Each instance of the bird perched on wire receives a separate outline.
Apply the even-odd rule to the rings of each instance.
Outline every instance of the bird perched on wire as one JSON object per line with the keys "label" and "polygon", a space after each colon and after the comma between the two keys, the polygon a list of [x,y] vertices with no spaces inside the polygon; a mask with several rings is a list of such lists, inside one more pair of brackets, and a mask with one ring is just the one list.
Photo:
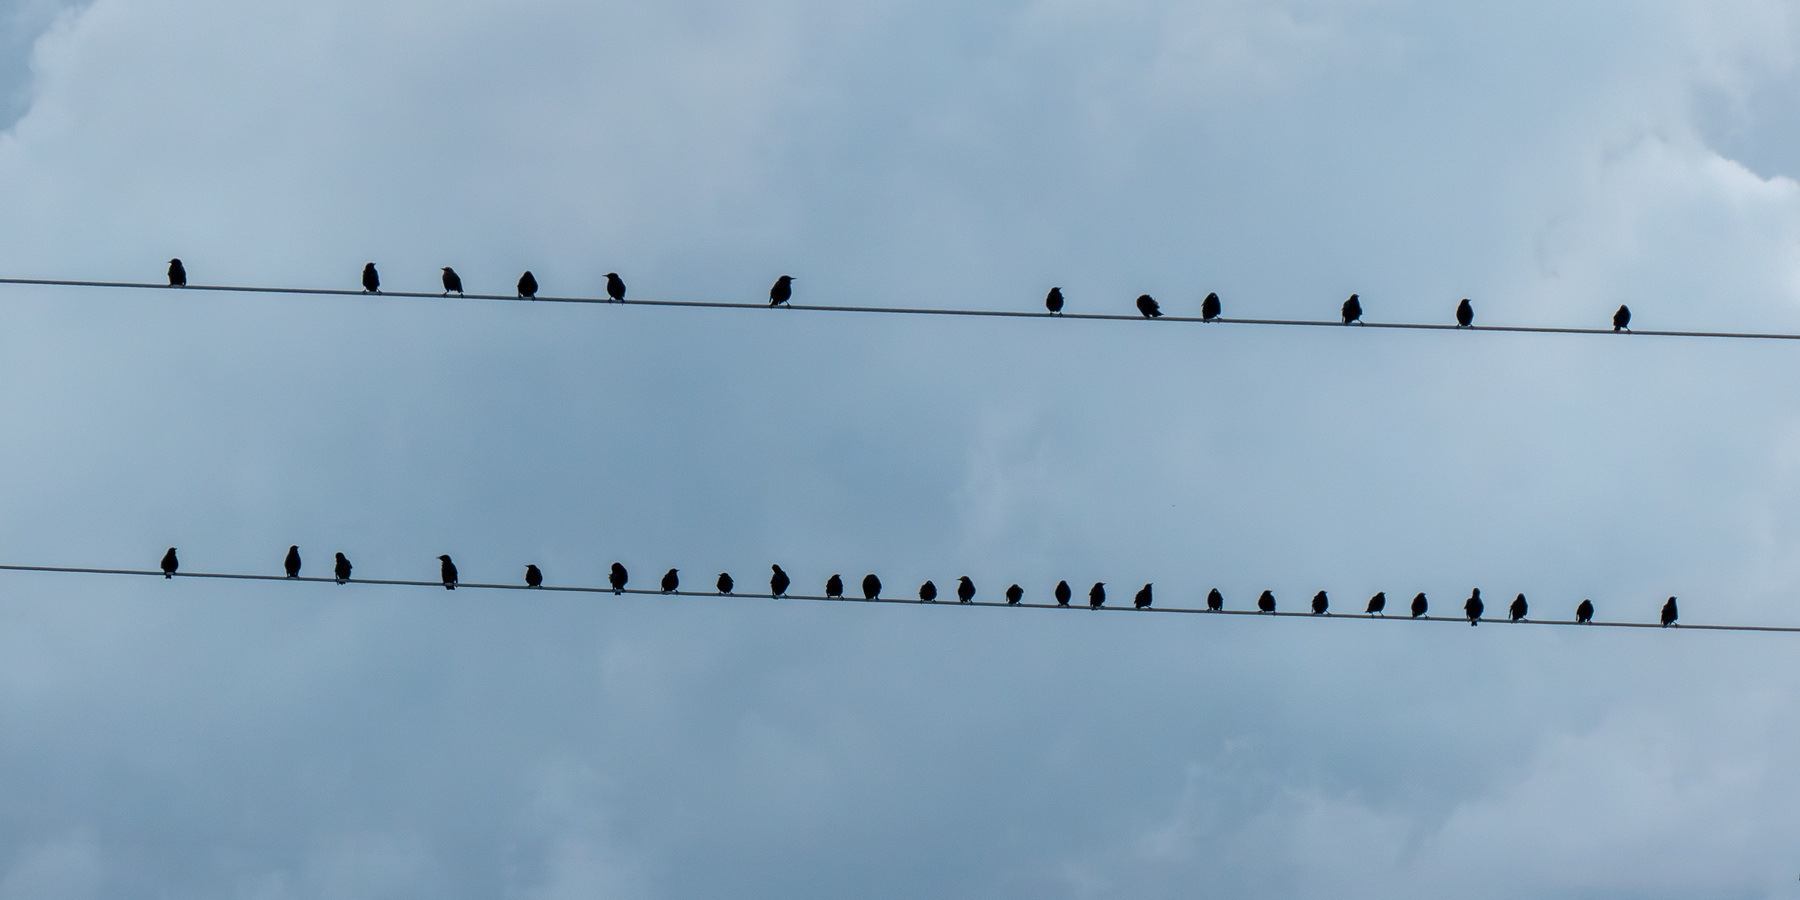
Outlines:
{"label": "bird perched on wire", "polygon": [[1313,597],[1311,606],[1313,615],[1321,615],[1328,614],[1329,602],[1326,591],[1321,590]]}
{"label": "bird perched on wire", "polygon": [[927,580],[920,587],[918,592],[919,600],[923,602],[931,603],[935,602],[937,595],[937,590],[933,581]]}
{"label": "bird perched on wire", "polygon": [[781,275],[770,289],[769,300],[769,306],[774,307],[786,304],[791,299],[793,276]]}
{"label": "bird perched on wire", "polygon": [[716,585],[718,592],[723,595],[727,595],[731,594],[735,583],[729,573],[720,573],[717,580]]}
{"label": "bird perched on wire", "polygon": [[442,281],[444,288],[444,296],[453,291],[463,296],[463,286],[459,275],[450,267],[441,267],[442,275]]}
{"label": "bird perched on wire", "polygon": [[1090,590],[1089,599],[1090,609],[1099,609],[1104,605],[1105,597],[1104,583],[1100,582],[1096,582]]}
{"label": "bird perched on wire", "polygon": [[1207,596],[1207,608],[1212,611],[1222,611],[1224,602],[1222,595],[1218,589],[1215,588],[1210,590]]}
{"label": "bird perched on wire", "polygon": [[1064,305],[1064,298],[1059,287],[1052,287],[1047,294],[1045,300],[1045,305],[1050,315],[1061,315]]}
{"label": "bird perched on wire", "polygon": [[1202,321],[1211,321],[1218,318],[1221,313],[1221,301],[1216,292],[1209,292],[1202,302]]}
{"label": "bird perched on wire", "polygon": [[965,575],[959,577],[959,583],[957,589],[957,595],[960,603],[971,603],[976,593],[976,589],[969,577]]}
{"label": "bird perched on wire", "polygon": [[879,579],[875,574],[872,573],[865,576],[862,582],[862,588],[865,600],[873,600],[878,599],[882,585]]}
{"label": "bird perched on wire", "polygon": [[362,272],[361,281],[364,293],[380,293],[380,281],[374,262],[366,263]]}
{"label": "bird perched on wire", "polygon": [[1066,607],[1069,606],[1072,595],[1072,591],[1066,580],[1060,581],[1054,590],[1054,595],[1058,606]]}
{"label": "bird perched on wire", "polygon": [[182,261],[178,258],[173,258],[169,260],[168,271],[168,281],[170,287],[182,287],[187,285],[187,276]]}
{"label": "bird perched on wire", "polygon": [[341,585],[350,580],[353,568],[351,563],[342,552],[337,552],[335,556],[334,575],[336,582]]}
{"label": "bird perched on wire", "polygon": [[291,545],[284,559],[284,570],[287,578],[298,578],[302,567],[302,561],[296,545]]}
{"label": "bird perched on wire", "polygon": [[1016,583],[1010,586],[1005,593],[1008,605],[1017,605],[1021,602],[1023,595],[1023,589]]}
{"label": "bird perched on wire", "polygon": [[1509,610],[1510,621],[1517,622],[1525,619],[1528,611],[1528,604],[1525,596],[1521,592],[1510,605]]}
{"label": "bird perched on wire", "polygon": [[1412,599],[1410,611],[1412,618],[1418,618],[1425,615],[1428,609],[1428,601],[1425,593],[1420,592]]}
{"label": "bird perched on wire", "polygon": [[1152,585],[1148,583],[1137,592],[1134,598],[1134,609],[1146,609],[1151,607],[1153,599],[1152,592]]}
{"label": "bird perched on wire", "polygon": [[1628,306],[1622,304],[1614,314],[1612,320],[1614,332],[1629,331],[1628,327],[1631,316]]}
{"label": "bird perched on wire", "polygon": [[1365,612],[1370,615],[1384,615],[1385,606],[1386,600],[1384,592],[1379,592],[1371,597],[1367,605]]}
{"label": "bird perched on wire", "polygon": [[534,564],[528,564],[525,573],[525,582],[528,588],[540,588],[543,582],[543,576],[541,570]]}
{"label": "bird perched on wire", "polygon": [[160,565],[165,578],[172,578],[172,575],[178,570],[179,564],[176,548],[170,547],[162,558]]}
{"label": "bird perched on wire", "polygon": [[1456,316],[1458,327],[1471,327],[1473,319],[1473,311],[1471,301],[1465,297],[1461,301],[1456,311]]}
{"label": "bird perched on wire", "polygon": [[1678,617],[1678,613],[1676,597],[1670,596],[1661,610],[1661,615],[1660,619],[1662,627],[1667,627],[1676,623]]}
{"label": "bird perched on wire", "polygon": [[1341,309],[1342,321],[1344,325],[1360,322],[1362,310],[1358,294],[1353,293],[1343,304]]}
{"label": "bird perched on wire", "polygon": [[1149,294],[1141,294],[1136,301],[1136,307],[1143,317],[1150,319],[1162,316],[1159,305]]}
{"label": "bird perched on wire", "polygon": [[827,598],[837,598],[842,597],[844,588],[843,582],[840,575],[834,574],[829,577],[825,587]]}
{"label": "bird perched on wire", "polygon": [[626,294],[626,285],[616,273],[608,272],[606,276],[607,282],[606,288],[608,296],[612,301],[624,303]]}
{"label": "bird perched on wire", "polygon": [[771,565],[772,574],[770,581],[771,596],[779,598],[785,594],[790,585],[790,577],[777,565]]}
{"label": "bird perched on wire", "polygon": [[1276,610],[1276,600],[1271,590],[1264,590],[1257,600],[1259,612],[1274,613]]}
{"label": "bird perched on wire", "polygon": [[679,582],[678,569],[672,568],[662,577],[661,584],[661,589],[662,593],[671,593],[676,591],[679,586]]}
{"label": "bird perched on wire", "polygon": [[621,563],[616,562],[611,565],[609,576],[609,582],[615,594],[621,594],[628,583],[628,571]]}
{"label": "bird perched on wire", "polygon": [[1590,623],[1594,613],[1594,607],[1590,600],[1584,599],[1578,606],[1576,612],[1577,624],[1585,624]]}
{"label": "bird perched on wire", "polygon": [[520,278],[517,284],[518,296],[523,299],[534,299],[539,287],[537,281],[528,269]]}
{"label": "bird perched on wire", "polygon": [[1480,597],[1479,589],[1473,589],[1471,596],[1465,603],[1465,613],[1472,627],[1477,625],[1484,610],[1484,604]]}
{"label": "bird perched on wire", "polygon": [[458,571],[450,556],[446,555],[441,555],[437,557],[440,561],[440,572],[443,585],[447,590],[454,590],[458,582]]}

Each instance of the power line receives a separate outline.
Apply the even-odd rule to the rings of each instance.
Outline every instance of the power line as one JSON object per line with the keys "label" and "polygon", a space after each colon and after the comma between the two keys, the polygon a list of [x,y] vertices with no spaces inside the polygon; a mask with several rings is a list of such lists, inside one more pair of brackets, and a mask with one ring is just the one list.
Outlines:
{"label": "power line", "polygon": [[[1154,321],[1191,324],[1282,326],[1545,334],[1709,338],[1792,341],[1800,339],[1800,333],[1787,333],[1662,330],[1630,330],[1621,332],[1606,328],[1585,328],[1546,326],[1489,325],[1459,326],[1452,324],[1386,322],[1359,322],[1349,327],[1336,320],[1318,320],[1218,317],[1208,321],[1199,317],[1164,315]],[[372,295],[360,290],[212,285],[173,287],[158,283],[115,282],[44,279],[0,278],[0,284],[170,291],[199,291],[323,296],[358,296],[444,300],[443,293],[390,291]],[[1053,316],[1045,312],[1012,310],[788,304],[774,308],[800,311],[992,318],[1061,319],[1100,321],[1146,321],[1140,314],[1060,313]],[[516,296],[471,293],[448,299],[537,303],[593,304],[656,307],[757,310],[771,309],[767,304],[717,301],[645,300],[614,301],[601,297],[563,297],[539,296],[529,299]]]}
{"label": "power line", "polygon": [[[1188,607],[1153,606],[1141,609],[1118,605],[1095,608],[1079,604],[1066,606],[1044,603],[1009,604],[995,601],[935,602],[889,597],[865,598],[848,596],[832,597],[813,595],[732,592],[728,594],[704,591],[664,591],[648,589],[545,585],[535,588],[520,584],[457,582],[458,589],[659,596],[685,598],[793,600],[814,602],[900,604],[915,606],[1013,608],[1050,610],[1061,609],[1112,612],[1317,619],[1365,621],[1466,624],[1470,619],[1459,616],[1372,616],[1364,614],[1317,614],[1295,611],[1216,610]],[[203,579],[337,584],[333,577],[193,572],[177,572],[170,576],[156,570],[10,565],[0,565],[0,571],[152,577],[156,578]],[[1617,628],[1663,628],[1655,622],[1595,621],[1580,623],[1572,620],[1481,618],[1480,623]],[[1800,626],[1677,624],[1671,627],[1688,630],[1748,632],[1800,633]],[[352,578],[343,583],[444,589],[442,581]]]}

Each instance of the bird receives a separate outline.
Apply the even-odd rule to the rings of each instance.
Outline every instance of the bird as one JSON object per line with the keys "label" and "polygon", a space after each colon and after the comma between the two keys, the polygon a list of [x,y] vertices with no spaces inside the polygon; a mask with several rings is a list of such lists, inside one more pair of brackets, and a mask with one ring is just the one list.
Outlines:
{"label": "bird", "polygon": [[844,586],[840,575],[834,573],[827,581],[825,589],[827,598],[837,598],[842,597]]}
{"label": "bird", "polygon": [[1090,609],[1099,609],[1104,605],[1105,599],[1104,583],[1100,582],[1096,582],[1090,590],[1089,599]]}
{"label": "bird", "polygon": [[1050,315],[1060,315],[1064,306],[1064,298],[1059,287],[1052,287],[1047,294],[1045,300],[1045,305]]}
{"label": "bird", "polygon": [[1149,294],[1141,294],[1136,301],[1136,306],[1139,312],[1147,319],[1157,318],[1162,315],[1158,303]]}
{"label": "bird", "polygon": [[437,556],[441,563],[440,570],[442,583],[447,590],[454,590],[458,582],[458,572],[450,556],[446,555]]}
{"label": "bird", "polygon": [[1209,292],[1202,302],[1202,321],[1211,321],[1219,317],[1221,313],[1221,301],[1216,292]]}
{"label": "bird", "polygon": [[338,584],[343,584],[350,580],[352,572],[352,564],[342,552],[336,552],[335,557],[334,575]]}
{"label": "bird", "polygon": [[720,594],[727,595],[731,594],[734,584],[732,577],[727,573],[720,573],[717,580],[716,585],[717,589]]}
{"label": "bird", "polygon": [[1465,613],[1472,627],[1477,625],[1484,609],[1484,605],[1479,593],[1479,589],[1473,589],[1471,596],[1465,603]]}
{"label": "bird", "polygon": [[610,567],[609,582],[615,594],[621,594],[628,582],[628,570],[620,563],[616,562]]}
{"label": "bird", "polygon": [[1576,611],[1577,623],[1582,624],[1590,623],[1594,613],[1594,607],[1590,600],[1584,599],[1578,606]]}
{"label": "bird", "polygon": [[528,564],[526,568],[525,577],[525,582],[528,587],[533,588],[541,587],[543,580],[542,571],[534,564]]}
{"label": "bird", "polygon": [[1066,580],[1060,581],[1054,590],[1054,595],[1058,606],[1068,607],[1072,596],[1072,591]]}
{"label": "bird", "polygon": [[1274,596],[1270,590],[1264,590],[1258,599],[1258,608],[1260,612],[1274,613],[1276,610],[1276,601]]}
{"label": "bird", "polygon": [[1365,613],[1372,615],[1384,615],[1385,606],[1386,600],[1384,592],[1379,592],[1370,598]]}
{"label": "bird", "polygon": [[1417,593],[1411,602],[1410,614],[1414,619],[1425,615],[1428,609],[1428,601],[1424,592]]}
{"label": "bird", "polygon": [[862,582],[862,587],[865,600],[874,600],[878,598],[882,586],[878,577],[872,573],[865,576]]}
{"label": "bird", "polygon": [[460,277],[451,267],[441,267],[442,273],[442,280],[445,296],[452,291],[458,292],[459,296],[463,296],[463,289]]}
{"label": "bird", "polygon": [[1463,298],[1456,310],[1456,316],[1459,327],[1472,327],[1473,311],[1470,299]]}
{"label": "bird", "polygon": [[535,299],[535,295],[538,289],[538,284],[532,273],[528,269],[520,278],[517,285],[518,296],[524,299]]}
{"label": "bird", "polygon": [[184,266],[179,258],[173,258],[169,260],[168,273],[169,287],[182,287],[187,285],[187,277]]}
{"label": "bird", "polygon": [[380,280],[374,262],[366,263],[362,273],[362,285],[365,293],[380,293]]}
{"label": "bird", "polygon": [[1510,605],[1509,610],[1510,621],[1516,622],[1525,619],[1528,611],[1528,604],[1525,596],[1521,592]]}
{"label": "bird", "polygon": [[287,578],[298,578],[302,565],[302,561],[296,545],[291,545],[284,559],[284,568]]}
{"label": "bird", "polygon": [[1137,592],[1134,598],[1134,608],[1139,609],[1146,609],[1151,607],[1153,601],[1152,588],[1152,584],[1147,584]]}
{"label": "bird", "polygon": [[780,306],[788,302],[792,294],[792,276],[782,275],[776,281],[770,289],[769,300],[770,307]]}
{"label": "bird", "polygon": [[1023,595],[1023,590],[1019,585],[1015,583],[1008,588],[1005,594],[1008,605],[1017,605],[1021,602]]}
{"label": "bird", "polygon": [[1660,622],[1664,628],[1676,623],[1678,616],[1677,602],[1676,597],[1670,596],[1661,610]]}
{"label": "bird", "polygon": [[1223,608],[1223,598],[1221,592],[1215,588],[1210,590],[1207,599],[1207,606],[1210,611],[1221,611]]}
{"label": "bird", "polygon": [[772,573],[770,581],[771,596],[779,598],[784,595],[790,585],[790,577],[777,565],[771,565]]}
{"label": "bird", "polygon": [[1313,597],[1311,606],[1313,615],[1321,615],[1328,614],[1329,602],[1326,591],[1321,590]]}
{"label": "bird", "polygon": [[935,602],[937,594],[937,589],[932,581],[927,580],[919,588],[918,595],[921,602]]}
{"label": "bird", "polygon": [[610,272],[606,274],[607,282],[606,290],[609,298],[614,301],[623,303],[625,299],[626,289],[625,284],[616,273]]}
{"label": "bird", "polygon": [[676,591],[679,586],[679,582],[678,569],[672,568],[662,577],[661,584],[661,589],[663,593],[671,593]]}
{"label": "bird", "polygon": [[971,603],[976,593],[976,589],[969,577],[965,575],[959,577],[959,583],[957,589],[957,595],[960,603]]}
{"label": "bird", "polygon": [[178,570],[179,562],[177,556],[176,548],[170,547],[161,560],[161,569],[166,578],[172,578],[173,574]]}
{"label": "bird", "polygon": [[1628,327],[1631,316],[1628,306],[1622,304],[1613,315],[1613,332],[1629,331]]}
{"label": "bird", "polygon": [[1362,311],[1358,294],[1353,293],[1344,303],[1341,311],[1343,324],[1347,325],[1356,322],[1360,322]]}

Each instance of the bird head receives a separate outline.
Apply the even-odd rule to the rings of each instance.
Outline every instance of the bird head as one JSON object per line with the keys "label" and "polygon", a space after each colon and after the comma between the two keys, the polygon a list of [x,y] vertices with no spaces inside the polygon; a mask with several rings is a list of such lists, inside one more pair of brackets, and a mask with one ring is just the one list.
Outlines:
{"label": "bird head", "polygon": [[618,273],[610,272],[605,274],[608,279],[620,277],[616,274]]}
{"label": "bird head", "polygon": [[451,557],[447,555],[439,555],[437,558],[441,561],[447,562],[450,561]]}
{"label": "bird head", "polygon": [[181,262],[179,258],[173,258],[169,260],[169,263],[174,264],[178,264]]}

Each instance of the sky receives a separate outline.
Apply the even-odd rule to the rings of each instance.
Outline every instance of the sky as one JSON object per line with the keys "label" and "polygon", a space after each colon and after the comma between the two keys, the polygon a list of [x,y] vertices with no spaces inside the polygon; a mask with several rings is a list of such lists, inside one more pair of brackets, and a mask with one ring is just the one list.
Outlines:
{"label": "sky", "polygon": [[[615,271],[637,299],[761,301],[776,275],[795,275],[795,303],[1035,310],[1054,284],[1075,312],[1127,313],[1142,292],[1183,316],[1216,290],[1228,316],[1327,319],[1356,291],[1370,321],[1445,322],[1468,296],[1479,323],[1604,327],[1622,302],[1642,329],[1800,331],[1800,6],[1767,0],[1473,4],[1362,0],[765,2],[0,0],[0,276],[154,282],[178,255],[194,282],[352,289],[371,260],[390,290],[436,290],[439,266],[454,266],[471,292],[504,293],[530,268],[548,295],[599,295]],[[1132,614],[121,578],[0,572],[0,900],[35,898],[1368,897],[1590,900],[1800,897],[1800,662],[1792,635]],[[1800,403],[1791,348],[1776,342],[934,317],[0,286],[0,564],[149,568],[173,545],[189,570],[276,574],[291,543],[316,575],[342,550],[366,577],[431,580],[449,553],[466,581],[601,584],[614,560],[646,587],[671,566],[692,586],[727,571],[748,587],[779,563],[806,593],[874,571],[895,595],[969,574],[987,600],[1015,581],[1037,602],[1061,579],[1193,607],[1215,586],[1239,610],[1267,588],[1290,610],[1325,588],[1336,612],[1424,591],[1441,613],[1480,587],[1492,610],[1524,592],[1536,616],[1563,618],[1588,597],[1604,619],[1648,621],[1675,594],[1685,623],[1800,624]]]}

